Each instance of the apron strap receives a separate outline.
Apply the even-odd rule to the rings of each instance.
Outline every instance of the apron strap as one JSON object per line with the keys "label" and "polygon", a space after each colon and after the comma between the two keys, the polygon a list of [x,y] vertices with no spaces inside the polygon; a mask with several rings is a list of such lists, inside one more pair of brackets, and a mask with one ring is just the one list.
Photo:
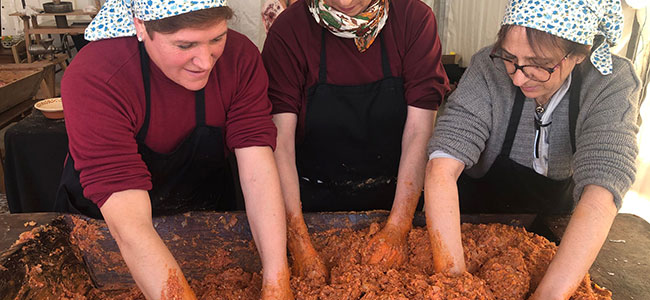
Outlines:
{"label": "apron strap", "polygon": [[518,125],[520,121],[525,99],[525,97],[521,89],[517,88],[516,96],[515,100],[513,104],[512,110],[509,121],[505,139],[502,146],[501,152],[500,154],[506,156],[504,157],[509,157],[512,147],[516,133]]}
{"label": "apron strap", "polygon": [[[150,121],[151,92],[150,81],[150,59],[142,42],[139,42],[139,47],[141,66],[141,70],[145,94],[145,101],[146,105],[145,112],[145,118],[142,127],[136,136],[136,140],[143,144],[147,135]],[[203,88],[195,93],[195,104],[196,126],[206,125],[205,116],[205,88]]]}
{"label": "apron strap", "polygon": [[150,86],[150,63],[149,65],[150,60],[145,48],[143,42],[139,42],[138,44],[140,55],[141,66],[141,70],[145,95],[146,106],[145,109],[145,118],[142,126],[140,130],[136,136],[136,140],[143,143],[146,137],[148,130],[150,119],[150,93],[151,95]]}
{"label": "apron strap", "polygon": [[392,77],[392,71],[391,73],[390,63],[387,54],[384,41],[382,37],[382,33],[380,31],[379,37],[381,48],[382,69],[383,69],[384,78]]}
{"label": "apron strap", "polygon": [[581,73],[579,70],[579,66],[576,66],[573,71],[572,76],[572,81],[570,89],[569,108],[569,119],[570,137],[571,145],[573,153],[577,152],[576,151],[576,138],[575,136],[577,119],[580,108],[579,109],[580,99],[580,93],[582,81]]}
{"label": "apron strap", "polygon": [[325,40],[326,34],[326,30],[323,26],[322,30],[321,39],[321,51],[320,56],[319,77],[319,83],[324,84],[325,84],[327,79],[326,58],[326,45]]}
{"label": "apron strap", "polygon": [[[327,75],[326,52],[326,44],[325,40],[326,36],[326,30],[323,26],[321,37],[321,48],[319,70],[319,78],[318,83],[325,84],[327,80]],[[382,70],[384,78],[392,77],[393,76],[391,71],[390,64],[387,54],[384,41],[382,37],[382,33],[380,33],[378,37],[380,41],[381,50],[381,54]]]}
{"label": "apron strap", "polygon": [[196,124],[197,126],[201,126],[206,124],[205,109],[205,90],[204,88],[194,93],[196,94],[195,95],[195,106]]}

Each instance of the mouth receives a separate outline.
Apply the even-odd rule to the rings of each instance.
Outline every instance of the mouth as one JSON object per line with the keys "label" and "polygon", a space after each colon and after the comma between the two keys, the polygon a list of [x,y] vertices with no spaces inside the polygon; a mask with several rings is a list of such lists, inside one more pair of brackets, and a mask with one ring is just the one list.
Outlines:
{"label": "mouth", "polygon": [[535,86],[530,87],[526,87],[522,86],[523,87],[520,87],[522,91],[523,92],[530,93],[534,92],[539,88]]}
{"label": "mouth", "polygon": [[183,69],[191,75],[189,76],[198,77],[202,77],[208,74],[209,70],[195,70]]}

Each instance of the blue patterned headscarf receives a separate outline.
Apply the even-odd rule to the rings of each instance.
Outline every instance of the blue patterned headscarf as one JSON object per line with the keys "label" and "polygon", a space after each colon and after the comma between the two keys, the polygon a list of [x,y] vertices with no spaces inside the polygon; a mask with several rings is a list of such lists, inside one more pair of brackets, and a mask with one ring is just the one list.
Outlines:
{"label": "blue patterned headscarf", "polygon": [[227,6],[227,0],[123,0],[107,0],[100,11],[85,30],[85,39],[91,41],[120,37],[135,36],[136,32],[133,18],[135,17],[144,21],[157,20],[190,12],[209,8]]}
{"label": "blue patterned headscarf", "polygon": [[506,10],[502,25],[511,24],[537,29],[574,42],[587,45],[593,45],[595,35],[602,35],[605,39],[598,48],[594,50],[590,58],[591,63],[604,75],[611,74],[612,68],[611,46],[615,45],[622,34],[623,18],[620,0],[511,0]]}

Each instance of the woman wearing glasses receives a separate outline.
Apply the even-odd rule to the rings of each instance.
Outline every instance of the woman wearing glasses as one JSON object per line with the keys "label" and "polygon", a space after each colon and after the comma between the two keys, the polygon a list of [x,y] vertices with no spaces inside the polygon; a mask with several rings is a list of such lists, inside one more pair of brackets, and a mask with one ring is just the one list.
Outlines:
{"label": "woman wearing glasses", "polygon": [[436,271],[459,274],[466,270],[460,232],[459,213],[500,213],[573,214],[558,251],[540,282],[532,283],[537,287],[530,299],[568,299],[589,269],[605,239],[626,191],[634,181],[637,150],[636,138],[639,106],[638,93],[640,84],[629,61],[610,54],[610,48],[621,35],[622,21],[620,0],[591,1],[531,0],[513,1],[508,6],[496,43],[479,51],[473,58],[457,89],[441,112],[429,148],[430,153],[425,184],[425,206]]}

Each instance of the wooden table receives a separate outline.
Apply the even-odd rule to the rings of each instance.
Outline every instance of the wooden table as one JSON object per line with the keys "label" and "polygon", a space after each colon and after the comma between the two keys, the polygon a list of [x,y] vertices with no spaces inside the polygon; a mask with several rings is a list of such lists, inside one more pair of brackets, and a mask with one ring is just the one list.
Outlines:
{"label": "wooden table", "polygon": [[[613,292],[613,299],[647,299],[650,294],[650,260],[648,253],[650,246],[650,224],[637,216],[629,214],[619,214],[616,218],[608,237],[590,270],[593,280],[600,285],[607,288]],[[190,230],[194,223],[213,226],[226,226],[232,222],[226,222],[234,218],[240,219],[230,230],[234,235],[240,230],[239,239],[243,233],[248,232],[248,223],[243,213],[239,212],[228,213],[224,220],[224,213],[193,213],[189,215],[181,215],[169,217],[153,218],[157,229],[162,236],[171,236],[169,229],[187,225],[186,230]],[[34,228],[26,224],[30,221],[35,221],[37,226],[51,222],[59,214],[51,213],[0,215],[0,253],[9,248],[22,232]],[[356,224],[383,219],[388,215],[385,211],[380,217],[381,212],[370,212],[366,215],[362,213],[343,215],[345,220]],[[547,218],[546,222],[550,229],[560,234],[569,220],[565,217]],[[322,215],[313,214],[305,214],[306,222],[310,229],[318,231],[319,224],[333,219],[322,220]],[[424,213],[417,213],[414,221],[416,225],[424,222]],[[104,225],[101,230],[107,234],[107,230]],[[337,226],[324,224],[329,228]],[[186,220],[182,225],[178,220]],[[192,235],[199,232],[192,231]]]}
{"label": "wooden table", "polygon": [[34,60],[32,55],[29,51],[31,43],[31,34],[35,34],[34,39],[36,43],[40,43],[40,34],[83,34],[87,25],[83,25],[73,24],[69,27],[43,26],[39,26],[37,17],[74,16],[88,16],[92,19],[98,12],[85,12],[82,10],[73,10],[75,11],[64,13],[41,13],[31,16],[16,12],[9,15],[12,16],[20,17],[23,22],[25,38],[25,45],[27,50],[27,62],[30,63]]}
{"label": "wooden table", "polygon": [[[46,93],[47,98],[57,97],[56,89],[56,85],[55,74],[56,73],[55,66],[58,65],[61,67],[61,70],[65,71],[67,67],[67,63],[68,55],[64,53],[60,53],[55,55],[49,59],[41,60],[25,64],[3,64],[3,69],[23,69],[27,67],[32,68],[43,68],[44,70],[43,83],[42,81],[41,87]],[[29,52],[27,52],[28,56],[29,58]]]}

